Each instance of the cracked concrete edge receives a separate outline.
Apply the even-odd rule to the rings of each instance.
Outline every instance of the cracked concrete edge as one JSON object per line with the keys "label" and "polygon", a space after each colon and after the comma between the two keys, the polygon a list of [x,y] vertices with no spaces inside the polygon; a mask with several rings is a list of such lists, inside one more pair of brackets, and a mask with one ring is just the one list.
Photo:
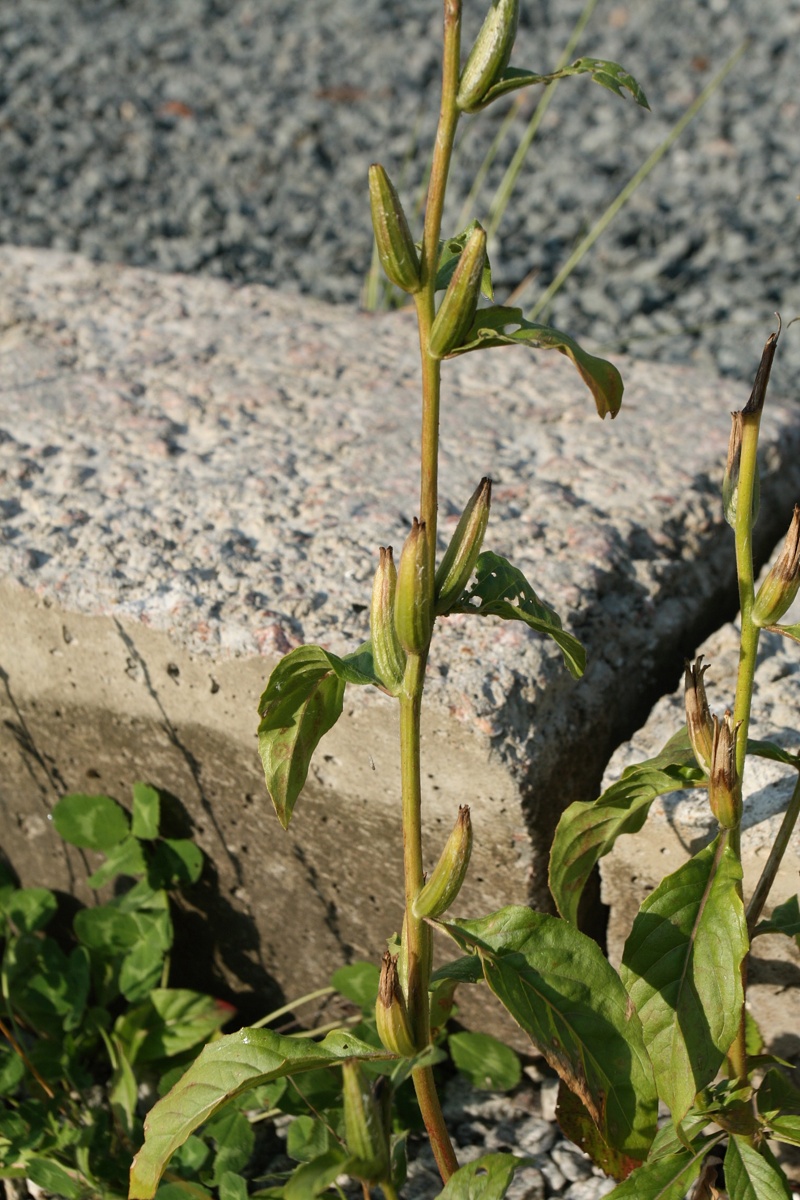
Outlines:
{"label": "cracked concrete edge", "polygon": [[[600,864],[602,901],[610,908],[607,938],[609,957],[618,964],[628,934],[641,902],[665,876],[672,873],[716,835],[717,825],[708,807],[705,790],[669,793],[654,800],[641,833],[621,837]],[[772,1051],[784,1057],[800,1056],[800,950],[795,939],[773,933],[754,938],[748,986],[749,1005]],[[800,751],[800,646],[780,635],[764,632],[761,636],[752,707],[750,737],[774,742],[792,754]],[[769,853],[797,778],[793,768],[753,755],[747,761],[743,790],[742,854],[745,903],[749,899]],[[612,756],[603,785],[608,787],[628,766],[654,756],[685,721],[682,684],[673,694],[664,696],[655,706],[642,728]],[[718,713],[733,705],[739,649],[738,625],[729,622],[709,637],[698,649],[709,668],[705,678],[710,708]],[[776,905],[800,892],[800,829],[796,828],[773,888],[765,916]],[[800,619],[800,602],[783,618],[787,624]]]}

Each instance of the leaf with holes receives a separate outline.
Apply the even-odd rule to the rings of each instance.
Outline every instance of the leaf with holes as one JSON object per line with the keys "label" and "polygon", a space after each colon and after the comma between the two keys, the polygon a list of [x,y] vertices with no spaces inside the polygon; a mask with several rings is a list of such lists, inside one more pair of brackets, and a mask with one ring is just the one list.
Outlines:
{"label": "leaf with holes", "polygon": [[505,1153],[495,1153],[482,1156],[455,1171],[436,1200],[502,1200],[506,1193],[517,1171],[531,1165],[529,1160]]}
{"label": "leaf with holes", "polygon": [[507,345],[525,345],[535,349],[555,349],[570,359],[593,395],[599,415],[604,418],[608,413],[614,418],[620,408],[624,387],[619,370],[610,363],[583,350],[572,337],[554,328],[528,321],[519,307],[491,306],[477,310],[475,319],[462,344],[450,352],[448,358],[476,350]]}
{"label": "leaf with holes", "polygon": [[641,1020],[660,1098],[670,1107],[674,1121],[682,1121],[697,1093],[713,1080],[738,1030],[744,1002],[740,966],[748,949],[745,915],[739,891],[742,875],[741,866],[725,832],[666,879],[646,898],[637,915],[623,953],[621,975]]}
{"label": "leaf with holes", "polygon": [[513,905],[478,921],[452,921],[441,926],[464,950],[472,950],[482,962],[485,979],[497,997],[568,1086],[578,1093],[609,1146],[640,1161],[645,1158],[655,1133],[657,1104],[655,1088],[639,1020],[620,980],[596,943],[565,921]]}
{"label": "leaf with holes", "polygon": [[550,888],[561,916],[576,925],[581,896],[590,874],[597,862],[611,851],[619,836],[638,832],[643,826],[652,803],[660,795],[701,783],[705,777],[696,764],[685,727],[654,758],[627,768],[620,779],[593,802],[577,801],[565,809],[559,821],[551,848],[549,874]]}
{"label": "leaf with holes", "polygon": [[555,641],[561,651],[568,670],[576,679],[584,673],[586,660],[584,648],[576,638],[563,630],[560,618],[549,606],[542,602],[523,574],[504,558],[491,552],[483,551],[477,559],[474,582],[449,611],[485,616],[496,616],[506,620],[520,620],[536,631],[544,634]]}
{"label": "leaf with holes", "polygon": [[649,109],[649,104],[643,90],[634,77],[614,61],[583,57],[568,67],[546,74],[541,74],[514,67],[507,68],[499,80],[485,93],[477,107],[481,108],[512,91],[532,85],[548,85],[566,77],[590,73],[593,81],[620,96],[627,90],[639,106]]}

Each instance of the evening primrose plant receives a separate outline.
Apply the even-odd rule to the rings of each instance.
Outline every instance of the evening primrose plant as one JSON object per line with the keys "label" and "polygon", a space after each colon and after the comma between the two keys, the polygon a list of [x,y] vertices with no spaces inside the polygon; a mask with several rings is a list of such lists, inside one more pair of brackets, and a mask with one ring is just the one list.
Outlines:
{"label": "evening primrose plant", "polygon": [[[767,1139],[800,1140],[800,1096],[762,1053],[751,1054],[754,1032],[745,1019],[744,963],[771,880],[760,883],[748,917],[743,905],[740,845],[741,779],[747,748],[799,768],[800,759],[765,743],[748,744],[747,732],[758,631],[779,624],[799,574],[796,533],[756,599],[751,546],[758,428],[775,336],[748,405],[736,420],[725,485],[725,513],[734,525],[742,607],[742,662],[733,712],[712,718],[705,700],[701,662],[687,672],[688,725],[653,762],[633,768],[594,804],[573,804],[563,815],[552,851],[551,886],[560,917],[512,906],[474,920],[451,916],[469,865],[473,834],[468,806],[462,806],[430,878],[423,874],[420,726],[425,673],[437,620],[452,613],[521,621],[556,643],[571,674],[582,675],[585,650],[516,567],[483,547],[491,503],[491,481],[479,481],[443,557],[437,562],[438,432],[443,363],[457,355],[509,344],[557,350],[574,362],[602,417],[618,414],[623,385],[616,367],[586,352],[566,333],[526,320],[520,309],[494,305],[485,231],[477,221],[449,236],[441,231],[447,178],[458,122],[516,89],[580,74],[647,107],[637,81],[617,64],[585,57],[551,75],[511,66],[520,0],[492,0],[476,42],[461,60],[462,0],[444,0],[442,97],[421,239],[416,242],[397,191],[382,165],[369,169],[369,193],[377,253],[388,280],[412,298],[418,319],[422,391],[420,507],[397,563],[389,546],[380,550],[370,605],[371,640],[342,658],[316,645],[294,649],[274,669],[260,702],[259,746],[269,793],[281,825],[288,828],[318,742],[341,716],[346,687],[372,685],[394,699],[399,708],[405,918],[383,951],[373,1020],[317,1039],[253,1027],[214,1041],[147,1116],[144,1144],[131,1167],[131,1200],[153,1198],[170,1157],[202,1125],[249,1090],[290,1080],[299,1091],[323,1069],[337,1071],[340,1120],[285,1184],[260,1194],[292,1200],[324,1194],[345,1174],[395,1200],[404,1178],[392,1114],[393,1098],[410,1078],[447,1198],[503,1196],[523,1159],[496,1153],[459,1166],[439,1101],[433,1067],[456,987],[484,982],[562,1079],[558,1116],[564,1131],[618,1182],[615,1197],[683,1197],[712,1151],[725,1149],[725,1181],[732,1198],[790,1196]],[[633,928],[619,973],[577,925],[577,908],[587,877],[618,835],[638,830],[655,795],[684,786],[706,788],[721,830],[715,841],[647,898]],[[433,931],[456,947],[451,962],[432,970]],[[793,933],[795,909],[771,919]],[[658,1129],[659,1101],[671,1117]]]}

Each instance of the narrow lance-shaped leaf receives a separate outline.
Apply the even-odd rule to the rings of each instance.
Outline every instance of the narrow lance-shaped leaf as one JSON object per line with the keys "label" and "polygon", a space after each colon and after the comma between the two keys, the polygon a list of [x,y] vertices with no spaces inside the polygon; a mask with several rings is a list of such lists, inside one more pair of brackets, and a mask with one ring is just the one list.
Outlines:
{"label": "narrow lance-shaped leaf", "polygon": [[643,90],[634,77],[615,62],[583,56],[570,66],[548,74],[543,74],[512,67],[507,68],[499,80],[484,94],[480,107],[484,107],[501,96],[518,89],[533,85],[547,85],[565,77],[589,73],[594,82],[622,96],[627,90],[639,106],[649,109],[649,104]]}
{"label": "narrow lance-shaped leaf", "polygon": [[[613,419],[619,410],[624,388],[619,371],[610,363],[583,350],[577,342],[568,335],[550,327],[528,321],[520,308],[496,306],[479,309],[461,345],[450,351],[448,358],[475,350],[499,346],[519,344],[541,349],[555,349],[570,358],[594,397],[598,413],[602,418],[610,413]],[[511,326],[517,327],[509,332]]]}
{"label": "narrow lance-shaped leaf", "polygon": [[674,1121],[682,1121],[698,1091],[713,1080],[738,1030],[743,1003],[740,966],[748,948],[745,914],[739,891],[742,867],[730,846],[728,833],[720,833],[716,840],[667,878],[643,902],[624,949],[621,975],[641,1020],[660,1098],[670,1107]]}
{"label": "narrow lance-shaped leaf", "polygon": [[639,1020],[620,980],[595,942],[566,922],[524,907],[511,906],[478,921],[455,921],[442,926],[463,949],[473,949],[482,961],[485,979],[497,997],[568,1086],[578,1093],[608,1145],[638,1160],[645,1158],[655,1133],[657,1103],[654,1082]]}
{"label": "narrow lance-shaped leaf", "polygon": [[701,783],[705,777],[695,763],[685,727],[670,740],[661,752],[654,758],[627,768],[620,779],[593,802],[577,801],[570,805],[561,816],[551,848],[549,874],[550,888],[561,916],[576,925],[581,895],[593,868],[600,859],[611,851],[619,835],[637,833],[643,826],[652,803],[658,796]]}
{"label": "narrow lance-shaped leaf", "polygon": [[553,609],[542,602],[523,574],[502,557],[484,550],[477,559],[474,583],[448,611],[474,614],[480,616],[495,616],[508,620],[520,620],[536,631],[544,634],[555,641],[561,651],[568,670],[576,679],[582,675],[586,664],[585,652],[580,642],[572,635],[563,630],[560,619]]}
{"label": "narrow lance-shaped leaf", "polygon": [[305,646],[292,651],[281,660],[273,671],[259,704],[259,714],[262,718],[258,731],[259,749],[268,790],[281,824],[287,829],[297,799],[306,781],[311,758],[320,740],[333,726],[342,713],[345,683],[382,685],[373,672],[370,646],[366,644],[355,653],[341,658],[317,646]]}
{"label": "narrow lance-shaped leaf", "polygon": [[279,1078],[330,1065],[347,1058],[378,1060],[392,1057],[342,1031],[335,1031],[319,1043],[307,1038],[289,1038],[265,1029],[246,1029],[206,1045],[179,1082],[151,1110],[145,1122],[145,1140],[131,1167],[130,1200],[149,1200],[154,1196],[162,1173],[171,1155],[199,1125],[207,1121],[229,1100],[255,1087]]}
{"label": "narrow lance-shaped leaf", "polygon": [[766,1148],[764,1153],[753,1148],[744,1138],[735,1135],[730,1138],[724,1161],[726,1191],[730,1200],[791,1200],[791,1193],[782,1171]]}

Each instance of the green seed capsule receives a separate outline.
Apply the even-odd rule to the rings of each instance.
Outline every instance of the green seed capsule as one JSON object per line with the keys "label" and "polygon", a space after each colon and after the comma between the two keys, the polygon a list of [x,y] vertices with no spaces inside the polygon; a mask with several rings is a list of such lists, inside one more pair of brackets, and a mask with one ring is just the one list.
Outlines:
{"label": "green seed capsule", "polygon": [[445,913],[456,899],[464,880],[468,866],[472,848],[472,831],[469,806],[460,806],[457,820],[438,862],[429,879],[416,898],[413,905],[414,914],[419,918],[436,918]]}
{"label": "green seed capsule", "polygon": [[394,611],[395,626],[400,644],[407,653],[419,655],[425,651],[429,644],[433,625],[432,576],[425,523],[414,518],[411,531],[404,546],[398,569]]}
{"label": "green seed capsule", "polygon": [[386,950],[382,960],[378,997],[375,1011],[377,1032],[384,1047],[390,1052],[405,1057],[414,1057],[417,1051],[413,1040],[404,997],[399,982],[397,967],[397,958],[392,956]]}
{"label": "green seed capsule", "polygon": [[347,1172],[368,1183],[376,1184],[386,1178],[389,1166],[389,1144],[382,1107],[378,1102],[358,1060],[350,1059],[343,1061],[343,1102],[346,1146],[352,1158],[347,1165]]}
{"label": "green seed capsule", "polygon": [[517,31],[520,4],[518,0],[492,0],[492,4],[470,53],[461,75],[457,96],[458,107],[464,112],[473,112],[479,109],[489,88],[499,81],[509,62]]}
{"label": "green seed capsule", "polygon": [[419,263],[417,253],[399,197],[383,167],[374,163],[369,169],[369,186],[371,211],[374,234],[381,264],[389,280],[406,292],[415,293],[420,289]]}
{"label": "green seed capsule", "polygon": [[371,636],[374,664],[378,676],[392,694],[397,695],[402,685],[406,659],[406,655],[401,645],[394,625],[394,613],[397,575],[391,548],[380,547],[380,563],[374,577],[370,614]]}
{"label": "green seed capsule", "polygon": [[752,611],[752,618],[755,624],[762,627],[772,625],[781,619],[794,601],[800,588],[800,506],[795,506],[792,521],[780,554],[768,573],[757,593]]}
{"label": "green seed capsule", "polygon": [[491,479],[484,477],[470,499],[461,517],[445,554],[436,572],[434,586],[435,600],[435,610],[438,615],[446,614],[463,593],[473,572],[482,544],[488,520],[491,500]]}
{"label": "green seed capsule", "polygon": [[467,241],[433,322],[428,346],[429,352],[434,358],[444,358],[463,343],[473,323],[479,299],[486,254],[486,232],[478,223]]}

